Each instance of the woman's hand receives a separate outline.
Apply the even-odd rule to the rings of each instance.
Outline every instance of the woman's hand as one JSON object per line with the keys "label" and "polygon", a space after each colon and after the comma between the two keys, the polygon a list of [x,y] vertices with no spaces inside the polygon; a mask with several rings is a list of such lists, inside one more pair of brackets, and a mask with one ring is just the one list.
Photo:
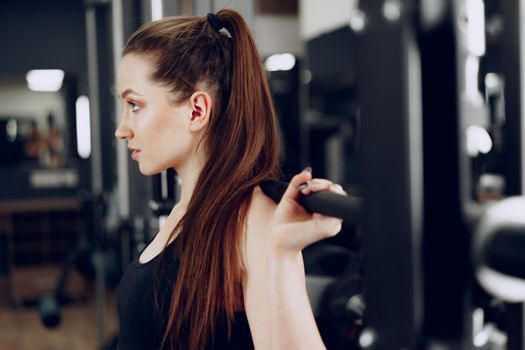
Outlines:
{"label": "woman's hand", "polygon": [[285,256],[296,257],[299,252],[307,246],[319,240],[334,236],[341,230],[342,223],[342,219],[327,216],[316,213],[310,213],[301,206],[298,201],[301,195],[307,195],[313,192],[324,191],[328,190],[343,195],[347,195],[341,186],[325,179],[312,179],[311,169],[307,168],[292,178],[289,185],[270,220],[269,225],[269,230],[271,234],[271,246],[274,253]]}

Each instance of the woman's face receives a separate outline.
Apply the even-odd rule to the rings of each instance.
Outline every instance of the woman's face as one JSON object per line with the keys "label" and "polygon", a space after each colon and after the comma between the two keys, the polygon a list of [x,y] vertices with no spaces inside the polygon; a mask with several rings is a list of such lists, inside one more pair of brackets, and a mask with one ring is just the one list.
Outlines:
{"label": "woman's face", "polygon": [[189,123],[192,113],[191,104],[185,104],[177,105],[170,100],[168,89],[150,80],[150,75],[153,71],[153,67],[147,59],[138,55],[128,54],[122,59],[118,75],[117,86],[119,97],[123,106],[122,119],[115,133],[116,137],[127,141],[128,147],[131,151],[131,157],[138,162],[141,173],[145,175],[154,175],[168,168],[177,168],[182,165],[188,160],[192,153],[195,136],[189,131]]}

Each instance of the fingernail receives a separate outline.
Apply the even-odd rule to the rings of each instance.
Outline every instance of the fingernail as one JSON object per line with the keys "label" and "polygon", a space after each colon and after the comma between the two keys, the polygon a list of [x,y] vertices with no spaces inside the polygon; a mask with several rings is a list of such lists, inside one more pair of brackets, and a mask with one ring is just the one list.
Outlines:
{"label": "fingernail", "polygon": [[308,166],[301,172],[307,171],[311,173],[312,172],[312,168],[309,166]]}
{"label": "fingernail", "polygon": [[302,184],[296,187],[298,188],[296,189],[300,190],[300,191],[309,186],[310,182],[307,182]]}

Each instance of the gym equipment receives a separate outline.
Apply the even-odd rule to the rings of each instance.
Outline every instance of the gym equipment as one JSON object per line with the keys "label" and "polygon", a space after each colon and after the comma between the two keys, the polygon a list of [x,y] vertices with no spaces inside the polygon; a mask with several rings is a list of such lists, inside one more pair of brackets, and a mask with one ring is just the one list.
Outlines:
{"label": "gym equipment", "polygon": [[483,215],[475,231],[472,244],[472,258],[477,279],[487,291],[501,299],[510,302],[525,302],[525,197],[510,197],[490,206]]}
{"label": "gym equipment", "polygon": [[[97,211],[102,211],[100,199],[84,195],[83,210],[86,215],[85,225],[87,230],[84,235],[80,237],[75,250],[69,254],[63,265],[55,288],[53,293],[43,296],[39,302],[39,313],[41,321],[46,328],[55,328],[61,323],[61,305],[68,301],[65,291],[69,275],[73,268],[77,270],[86,280],[96,283],[101,283],[110,288],[115,288],[117,287],[121,272],[117,261],[115,249],[111,249],[110,242],[102,242],[100,239],[100,233],[93,231],[100,228],[91,221]],[[97,280],[102,270],[104,281]]]}
{"label": "gym equipment", "polygon": [[[61,314],[61,305],[67,303],[69,300],[65,291],[68,278],[72,269],[75,268],[87,280],[93,282],[96,280],[96,276],[97,266],[100,262],[96,251],[93,246],[85,246],[81,245],[72,253],[68,257],[63,265],[57,284],[53,293],[45,295],[39,299],[38,309],[41,322],[47,328],[55,328],[60,325],[62,319]],[[108,251],[102,253],[104,256],[104,266],[102,267],[105,271],[105,284],[112,289],[117,287],[120,276],[120,272],[117,264],[115,255]]]}
{"label": "gym equipment", "polygon": [[150,202],[150,208],[155,216],[159,217],[168,215],[171,211],[176,203],[172,200],[155,201],[153,200],[151,201]]}
{"label": "gym equipment", "polygon": [[[487,331],[483,313],[473,296],[476,292],[475,275],[488,291],[505,300],[520,300],[492,279],[497,275],[509,287],[509,280],[519,283],[521,258],[519,252],[522,224],[515,218],[502,214],[512,207],[519,208],[518,202],[502,202],[486,210],[473,195],[476,175],[472,168],[491,123],[479,82],[480,63],[485,53],[485,3],[481,0],[371,0],[359,2],[354,14],[364,25],[355,28],[359,102],[362,125],[361,136],[363,189],[365,201],[363,213],[364,295],[367,305],[360,342],[363,348],[384,349],[461,349],[490,348],[492,333]],[[495,2],[501,10],[498,14],[504,22],[504,33],[499,48],[503,53],[496,73],[502,73],[504,81],[505,125],[503,129],[503,163],[506,196],[521,196],[524,190],[523,123],[523,81],[521,73],[525,62],[522,53],[524,0]],[[505,305],[507,350],[525,349],[523,304],[509,303]],[[474,144],[476,152],[467,152]]]}
{"label": "gym equipment", "polygon": [[[346,255],[347,259],[346,263],[340,263],[340,267],[345,269],[329,284],[326,287],[322,294],[319,306],[318,323],[325,337],[325,342],[328,348],[333,349],[353,348],[357,349],[359,337],[363,329],[363,320],[366,309],[366,304],[363,293],[362,257],[360,253],[355,253],[347,250]],[[308,283],[311,276],[307,275],[307,288],[310,287]],[[331,246],[325,245],[320,249],[324,250]],[[305,253],[305,264],[308,259]]]}
{"label": "gym equipment", "polygon": [[[354,196],[343,196],[332,192],[324,191],[312,193],[307,196],[301,196],[299,202],[304,208],[311,212],[316,212],[321,214],[340,218],[346,221],[358,223],[361,219],[362,213],[362,200]],[[260,186],[264,193],[274,200],[275,202],[279,202],[283,195],[288,185],[286,182],[268,180],[262,182]]]}

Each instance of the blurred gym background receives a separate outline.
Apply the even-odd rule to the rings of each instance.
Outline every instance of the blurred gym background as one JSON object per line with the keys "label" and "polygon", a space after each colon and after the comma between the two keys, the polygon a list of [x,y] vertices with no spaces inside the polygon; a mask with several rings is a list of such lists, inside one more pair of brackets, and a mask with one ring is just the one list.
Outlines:
{"label": "blurred gym background", "polygon": [[[462,210],[473,203],[491,203],[523,192],[522,93],[523,56],[521,47],[525,6],[523,0],[405,0],[8,0],[0,1],[0,350],[58,349],[114,349],[118,326],[114,292],[124,268],[156,233],[179,194],[179,182],[174,170],[143,178],[123,143],[115,141],[114,132],[119,113],[114,84],[121,49],[127,37],[145,22],[173,15],[202,15],[229,6],[241,12],[252,29],[274,97],[285,145],[282,156],[285,181],[309,164],[315,175],[342,184],[349,194],[369,201],[362,222],[344,223],[341,234],[304,250],[309,295],[323,338],[329,349],[525,349],[523,303],[477,284],[470,258],[471,230]],[[513,247],[524,247],[518,239],[503,247],[496,260]],[[522,279],[524,270],[502,269]],[[519,263],[522,250],[514,250],[514,262]]]}

